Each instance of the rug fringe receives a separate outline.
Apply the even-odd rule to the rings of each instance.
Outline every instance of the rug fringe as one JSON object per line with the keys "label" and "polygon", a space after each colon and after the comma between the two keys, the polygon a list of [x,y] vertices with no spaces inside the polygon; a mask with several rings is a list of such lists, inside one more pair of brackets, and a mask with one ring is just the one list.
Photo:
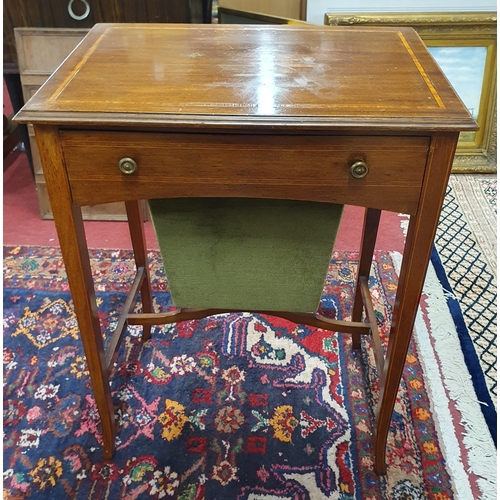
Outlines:
{"label": "rug fringe", "polygon": [[[462,436],[456,436],[448,404],[449,399],[444,392],[444,388],[438,384],[429,384],[429,389],[441,432],[446,453],[446,460],[455,483],[459,499],[467,499],[474,498],[469,480],[460,459],[460,449],[458,439],[462,441],[467,451],[468,472],[477,475],[477,484],[482,494],[481,499],[486,500],[497,498],[496,475],[496,450],[479,406],[481,402],[470,395],[475,395],[470,375],[465,364],[463,357],[458,355],[461,351],[460,345],[446,300],[444,291],[432,266],[430,265],[424,286],[425,301],[428,307],[428,316],[430,324],[430,333],[424,321],[422,311],[419,309],[415,326],[418,348],[422,354],[421,358],[424,371],[428,380],[443,380],[450,397],[454,402],[461,416],[460,424],[465,428]],[[401,254],[391,253],[398,273],[400,268],[402,258]],[[453,356],[442,357],[438,353],[454,353]],[[433,336],[434,348],[428,334]],[[431,361],[438,360],[438,364]]]}

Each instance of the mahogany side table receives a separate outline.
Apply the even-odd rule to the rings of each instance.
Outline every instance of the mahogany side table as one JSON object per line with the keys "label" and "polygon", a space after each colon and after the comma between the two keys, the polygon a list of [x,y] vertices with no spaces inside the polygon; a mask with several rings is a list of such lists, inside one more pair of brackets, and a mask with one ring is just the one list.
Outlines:
{"label": "mahogany side table", "polygon": [[[375,28],[208,25],[98,24],[19,113],[16,120],[34,125],[58,234],[100,417],[106,458],[113,455],[116,430],[108,377],[127,324],[145,324],[143,338],[149,338],[150,325],[203,317],[223,311],[191,309],[160,315],[153,313],[139,200],[172,197],[250,197],[316,201],[364,206],[366,211],[352,322],[329,320],[316,314],[275,313],[294,321],[353,334],[353,348],[360,348],[360,334],[371,334],[381,386],[374,432],[375,471],[384,474],[386,445],[389,426],[459,133],[478,128],[415,32],[410,28]],[[80,206],[125,200],[138,273],[108,350],[104,351]],[[381,209],[406,213],[410,219],[387,351],[384,357],[368,288],[368,278]],[[144,314],[129,314],[140,290]]]}

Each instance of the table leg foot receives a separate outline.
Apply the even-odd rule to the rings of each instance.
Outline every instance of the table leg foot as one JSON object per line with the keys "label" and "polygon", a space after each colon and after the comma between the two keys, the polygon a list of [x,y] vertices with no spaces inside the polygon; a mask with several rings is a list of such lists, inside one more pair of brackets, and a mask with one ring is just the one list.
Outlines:
{"label": "table leg foot", "polygon": [[[388,430],[390,422],[381,421],[380,416],[376,419],[375,426],[375,431],[373,436],[374,464],[374,472],[378,475],[385,475],[387,472],[386,460],[387,438]],[[387,429],[387,433],[383,431]],[[384,419],[386,418],[384,414]]]}
{"label": "table leg foot", "polygon": [[141,337],[141,341],[144,342],[148,341],[151,337],[151,325],[144,325],[143,328],[143,332]]}
{"label": "table leg foot", "polygon": [[[119,426],[115,418],[114,410],[113,413],[108,405],[107,407],[98,413],[100,413],[103,444],[103,460],[110,460],[114,457],[116,437],[119,430]],[[99,408],[99,401],[97,401],[98,405]],[[109,381],[108,386],[109,388]]]}
{"label": "table leg foot", "polygon": [[114,455],[114,445],[112,448],[109,444],[108,446],[104,446],[103,453],[103,459],[107,461],[112,459]]}
{"label": "table leg foot", "polygon": [[375,457],[374,466],[374,470],[377,475],[386,475],[387,471],[387,468],[385,460],[385,455],[383,458],[379,458]]}
{"label": "table leg foot", "polygon": [[355,350],[360,350],[361,348],[361,336],[358,334],[352,334],[352,349]]}

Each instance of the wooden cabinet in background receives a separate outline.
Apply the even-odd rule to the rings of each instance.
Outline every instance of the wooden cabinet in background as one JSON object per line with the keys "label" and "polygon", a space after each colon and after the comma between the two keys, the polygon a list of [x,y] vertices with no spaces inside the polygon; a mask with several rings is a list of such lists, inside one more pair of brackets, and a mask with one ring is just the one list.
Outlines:
{"label": "wooden cabinet in background", "polygon": [[[14,31],[18,27],[33,27],[89,29],[97,23],[175,23],[210,22],[211,10],[211,0],[86,0],[90,9],[87,16],[82,20],[74,19],[70,14],[68,8],[71,0],[3,0],[3,62],[4,73],[17,73],[17,60]],[[83,16],[86,12],[86,4],[81,0],[73,0],[71,6],[73,13],[77,16]]]}
{"label": "wooden cabinet in background", "polygon": [[[24,101],[27,102],[62,62],[80,42],[89,31],[85,29],[15,28],[15,34],[20,76]],[[53,217],[46,187],[44,175],[32,125],[28,125],[28,132],[32,158],[33,170],[41,217],[48,220]],[[125,205],[121,202],[82,208],[83,215],[86,220],[126,220]]]}
{"label": "wooden cabinet in background", "polygon": [[267,0],[218,0],[218,6],[226,9],[230,9],[240,11],[246,11],[251,13],[264,14],[281,18],[300,20],[305,21],[307,12],[307,0],[275,0],[271,1]]}
{"label": "wooden cabinet in background", "polygon": [[[211,13],[212,0],[84,0],[3,0],[3,75],[14,111],[19,111],[24,104],[36,91],[79,42],[88,30],[98,23],[211,23]],[[21,142],[28,157],[35,178],[41,214],[44,219],[52,217],[45,186],[45,182],[32,129],[20,124]],[[125,218],[125,211],[121,204],[87,208],[83,210],[85,219],[121,220]],[[71,16],[68,8],[70,4],[74,17],[85,17],[77,20]],[[16,40],[22,46],[16,50]]]}

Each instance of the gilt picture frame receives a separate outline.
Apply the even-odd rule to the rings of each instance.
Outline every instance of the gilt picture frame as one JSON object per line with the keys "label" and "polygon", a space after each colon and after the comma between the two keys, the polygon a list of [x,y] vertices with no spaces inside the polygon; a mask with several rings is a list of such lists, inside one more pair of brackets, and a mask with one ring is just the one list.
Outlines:
{"label": "gilt picture frame", "polygon": [[453,173],[495,173],[497,165],[497,104],[496,65],[497,41],[496,12],[449,12],[445,13],[329,13],[325,14],[325,24],[335,26],[365,25],[376,26],[405,26],[414,28],[420,36],[456,91],[479,125],[478,132],[461,133],[453,166]]}

